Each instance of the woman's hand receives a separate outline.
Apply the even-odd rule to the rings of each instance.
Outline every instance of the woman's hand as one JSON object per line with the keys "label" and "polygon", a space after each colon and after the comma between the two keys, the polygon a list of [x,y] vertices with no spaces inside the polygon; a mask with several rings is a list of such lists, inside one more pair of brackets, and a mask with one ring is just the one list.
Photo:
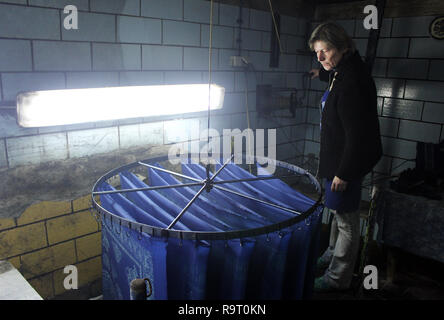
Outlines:
{"label": "woman's hand", "polygon": [[311,69],[309,72],[309,73],[311,77],[311,79],[315,79],[316,77],[320,77],[319,76],[320,69]]}
{"label": "woman's hand", "polygon": [[332,182],[331,186],[331,190],[332,192],[336,192],[338,191],[340,192],[345,191],[346,188],[348,183],[346,182],[348,181],[343,180],[336,176],[335,176]]}

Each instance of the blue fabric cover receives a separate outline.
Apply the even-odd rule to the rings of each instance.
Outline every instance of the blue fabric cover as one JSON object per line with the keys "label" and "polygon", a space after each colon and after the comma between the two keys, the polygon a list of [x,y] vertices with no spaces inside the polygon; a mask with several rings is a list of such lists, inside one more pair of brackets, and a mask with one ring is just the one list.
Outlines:
{"label": "blue fabric cover", "polygon": [[[201,241],[172,238],[158,239],[124,227],[106,220],[102,229],[103,263],[103,299],[129,299],[129,284],[132,279],[148,277],[153,284],[153,295],[150,299],[299,299],[310,298],[313,286],[315,261],[319,244],[320,226],[320,208],[315,213],[297,224],[269,234],[241,239]],[[286,220],[295,215],[290,212],[253,201],[213,188],[208,194],[205,190],[185,213],[173,229],[184,230],[220,232],[256,228]],[[101,195],[101,201],[104,208],[126,219],[165,229],[197,192],[201,186],[185,187]],[[303,212],[312,206],[314,201],[296,191],[278,179],[249,182],[239,182],[220,185],[226,188]],[[148,168],[148,185],[130,172],[120,172],[121,188],[140,188],[184,183],[171,174]],[[220,172],[214,181],[249,178],[255,176],[233,164],[229,164]],[[206,175],[205,167],[197,164],[182,164],[182,174],[203,180]],[[269,175],[266,171],[258,166],[258,175]],[[105,183],[101,186],[101,190],[115,190]]]}
{"label": "blue fabric cover", "polygon": [[[113,299],[126,300],[130,299],[130,292],[129,285],[132,280],[136,278],[149,278],[151,282],[153,293],[148,299],[168,299],[167,289],[166,254],[167,243],[165,239],[154,238],[144,233],[140,233],[114,222],[105,219],[102,228],[102,286],[103,298],[107,300]],[[107,195],[101,195],[101,203],[104,208],[109,211],[122,213],[122,216],[132,221],[150,221],[146,217],[146,212],[137,207],[130,208],[130,206],[120,194],[109,194]],[[107,184],[103,184],[101,191],[114,190]],[[139,214],[140,220],[129,214]],[[159,226],[163,226],[162,224],[153,218],[154,223],[159,223]]]}

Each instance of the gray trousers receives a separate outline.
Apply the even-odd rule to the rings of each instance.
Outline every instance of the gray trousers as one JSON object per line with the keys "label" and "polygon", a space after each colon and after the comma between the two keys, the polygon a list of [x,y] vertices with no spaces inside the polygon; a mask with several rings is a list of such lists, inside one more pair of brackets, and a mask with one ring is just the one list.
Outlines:
{"label": "gray trousers", "polygon": [[330,285],[336,288],[343,289],[349,288],[351,282],[356,261],[359,249],[360,237],[360,217],[358,212],[342,213],[338,213],[333,211],[334,213],[331,229],[329,244],[329,246],[323,254],[322,259],[330,262],[329,266],[325,273],[324,278]]}

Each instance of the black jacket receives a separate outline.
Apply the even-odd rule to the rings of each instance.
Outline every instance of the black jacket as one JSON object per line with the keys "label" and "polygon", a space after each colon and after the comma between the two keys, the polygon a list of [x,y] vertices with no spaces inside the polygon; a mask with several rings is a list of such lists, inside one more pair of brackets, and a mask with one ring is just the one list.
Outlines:
{"label": "black jacket", "polygon": [[322,67],[319,74],[320,80],[331,82],[336,71],[337,73],[334,84],[325,104],[322,114],[319,168],[318,174],[320,178],[326,178],[330,179],[337,176],[346,182],[364,177],[376,164],[382,156],[382,149],[377,110],[377,99],[375,83],[360,56],[356,50],[354,54],[345,54],[336,68],[330,72],[326,71]]}

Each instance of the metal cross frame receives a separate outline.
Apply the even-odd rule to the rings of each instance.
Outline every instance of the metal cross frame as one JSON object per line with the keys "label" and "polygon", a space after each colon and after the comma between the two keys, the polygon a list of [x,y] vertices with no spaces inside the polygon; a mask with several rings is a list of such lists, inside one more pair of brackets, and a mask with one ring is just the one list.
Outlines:
{"label": "metal cross frame", "polygon": [[[306,218],[322,205],[322,192],[318,181],[309,172],[298,167],[287,163],[275,160],[277,164],[292,171],[292,174],[287,174],[271,176],[263,176],[251,178],[226,180],[214,181],[218,175],[233,160],[233,154],[211,177],[208,164],[205,179],[200,179],[162,168],[161,168],[146,162],[154,162],[166,160],[166,156],[136,162],[113,170],[101,177],[94,186],[92,192],[92,198],[93,208],[99,212],[109,216],[111,220],[114,219],[118,220],[120,225],[124,225],[130,228],[138,227],[140,232],[145,232],[151,235],[157,235],[161,236],[170,235],[174,237],[193,239],[228,239],[258,235],[275,231],[292,225]],[[174,229],[174,226],[205,190],[210,193],[213,188],[250,200],[272,207],[292,213],[294,217],[281,222],[254,229],[219,232],[185,231]],[[105,209],[96,201],[95,197],[108,194],[135,192],[187,187],[195,187],[200,185],[200,188],[192,198],[168,226],[167,228],[158,228],[127,220]],[[319,196],[317,200],[309,209],[304,212],[300,212],[293,209],[240,192],[220,185],[241,182],[247,182],[294,177],[294,172],[307,177],[315,187]],[[187,183],[158,186],[153,186],[141,188],[123,189],[108,191],[99,191],[97,190],[101,184],[121,171],[130,169],[137,166],[142,166],[173,175],[180,178],[192,181]],[[267,158],[261,158],[262,161]]]}

